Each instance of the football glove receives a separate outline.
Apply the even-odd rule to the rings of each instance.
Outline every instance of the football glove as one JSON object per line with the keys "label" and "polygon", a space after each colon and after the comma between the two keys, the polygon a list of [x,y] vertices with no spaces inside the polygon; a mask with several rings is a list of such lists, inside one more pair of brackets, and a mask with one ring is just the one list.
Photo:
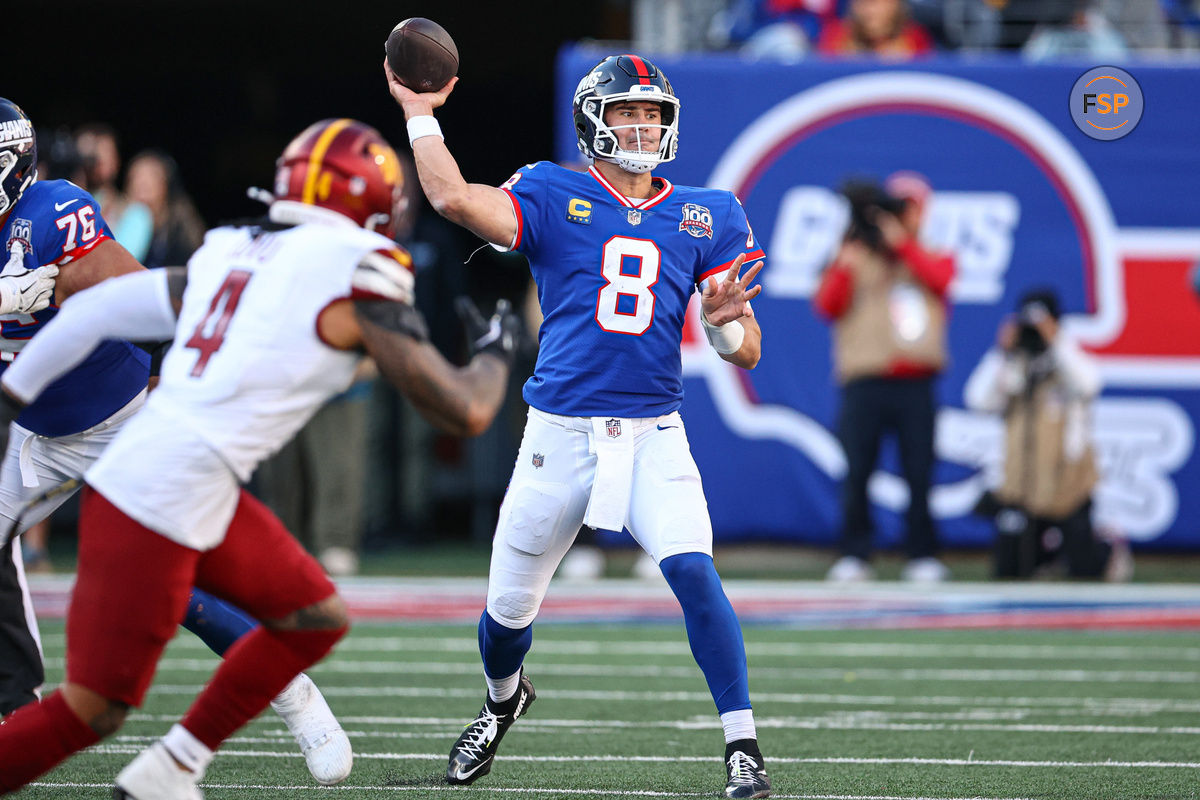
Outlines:
{"label": "football glove", "polygon": [[45,309],[50,303],[53,297],[58,266],[50,265],[31,270],[10,271],[0,277],[0,314],[30,314]]}
{"label": "football glove", "polygon": [[468,296],[459,296],[455,301],[456,310],[462,321],[468,340],[471,344],[471,354],[489,353],[500,358],[511,367],[515,358],[521,324],[518,316],[514,313],[510,302],[501,298],[497,303],[492,316],[485,320],[473,301]]}

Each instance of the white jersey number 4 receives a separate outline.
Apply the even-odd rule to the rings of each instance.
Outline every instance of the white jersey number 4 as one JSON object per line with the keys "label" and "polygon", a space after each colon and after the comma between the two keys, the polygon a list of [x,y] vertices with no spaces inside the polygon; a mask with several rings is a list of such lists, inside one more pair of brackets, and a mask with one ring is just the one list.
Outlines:
{"label": "white jersey number 4", "polygon": [[596,321],[604,331],[641,336],[653,322],[655,296],[651,289],[658,279],[661,262],[661,252],[653,241],[617,236],[604,243],[602,260],[602,274],[606,282],[597,295]]}

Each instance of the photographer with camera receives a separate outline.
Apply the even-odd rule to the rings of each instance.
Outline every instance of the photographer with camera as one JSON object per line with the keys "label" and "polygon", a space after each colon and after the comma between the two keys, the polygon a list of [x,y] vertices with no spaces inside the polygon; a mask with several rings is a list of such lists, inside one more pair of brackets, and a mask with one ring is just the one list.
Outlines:
{"label": "photographer with camera", "polygon": [[814,300],[815,309],[833,323],[833,362],[842,397],[837,430],[848,464],[842,492],[843,526],[840,543],[841,555],[826,576],[836,582],[864,581],[874,577],[870,563],[872,526],[867,488],[885,433],[894,433],[898,441],[902,473],[909,491],[904,579],[919,582],[941,582],[950,576],[938,556],[938,539],[927,503],[934,460],[934,380],[946,365],[946,292],[955,272],[953,256],[929,253],[916,241],[931,189],[923,177],[909,171],[890,176],[882,187],[870,181],[849,181],[841,188],[850,206],[851,223],[836,257],[824,273]]}
{"label": "photographer with camera", "polygon": [[964,389],[966,407],[976,411],[1002,414],[1005,424],[1005,460],[1002,486],[985,494],[976,511],[996,520],[998,532],[994,553],[994,575],[999,578],[1025,578],[1061,558],[1070,577],[1128,580],[1133,566],[1126,543],[1109,543],[1096,537],[1091,518],[1092,495],[1098,476],[1091,438],[1091,404],[1102,388],[1096,362],[1061,330],[1059,297],[1051,288],[1027,291],[1020,300],[1016,316],[1006,318],[999,327],[996,342],[973,371]]}

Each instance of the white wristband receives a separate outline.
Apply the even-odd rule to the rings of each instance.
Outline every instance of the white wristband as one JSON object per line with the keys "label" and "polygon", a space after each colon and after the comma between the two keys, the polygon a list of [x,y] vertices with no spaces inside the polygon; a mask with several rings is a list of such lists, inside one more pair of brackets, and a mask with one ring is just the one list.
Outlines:
{"label": "white wristband", "polygon": [[407,129],[410,143],[410,147],[418,139],[428,136],[436,136],[444,141],[444,137],[437,119],[431,115],[420,115],[408,119],[407,124]]}
{"label": "white wristband", "polygon": [[713,326],[702,312],[701,319],[708,341],[717,353],[724,355],[735,353],[741,348],[745,335],[745,330],[739,321],[735,320],[720,326]]}

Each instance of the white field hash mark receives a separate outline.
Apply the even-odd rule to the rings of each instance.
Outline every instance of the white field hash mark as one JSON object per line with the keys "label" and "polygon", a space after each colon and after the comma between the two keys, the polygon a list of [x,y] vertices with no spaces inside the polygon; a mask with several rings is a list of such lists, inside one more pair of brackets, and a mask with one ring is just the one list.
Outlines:
{"label": "white field hash mark", "polygon": [[[225,784],[209,783],[201,784],[202,788],[210,790],[328,792],[336,791],[409,792],[463,792],[462,787],[432,785],[428,786],[325,786]],[[696,792],[690,793],[622,790],[538,788],[472,786],[467,791],[487,792],[497,794],[528,794],[630,797],[712,797],[712,792]],[[771,797],[786,800],[1030,800],[1026,798],[995,798],[973,797],[946,798],[869,795],[806,795],[773,793]],[[35,787],[52,788],[110,788],[112,784],[61,782],[36,782],[28,785]]]}

